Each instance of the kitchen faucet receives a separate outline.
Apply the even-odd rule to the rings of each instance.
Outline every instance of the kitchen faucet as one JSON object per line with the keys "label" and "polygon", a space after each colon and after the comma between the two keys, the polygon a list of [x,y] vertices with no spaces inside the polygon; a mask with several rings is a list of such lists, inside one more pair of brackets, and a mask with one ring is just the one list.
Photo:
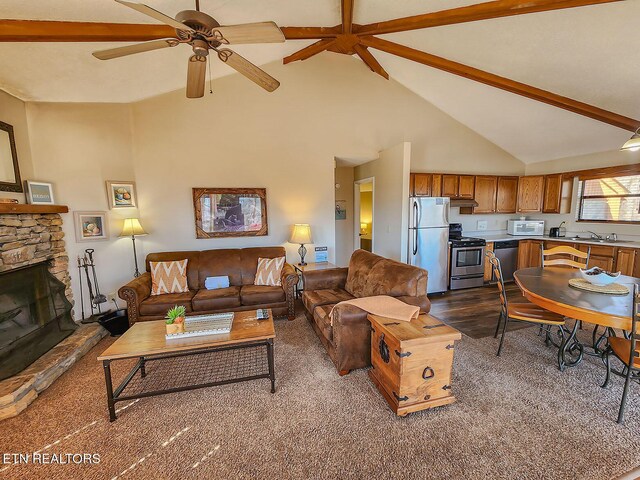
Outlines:
{"label": "kitchen faucet", "polygon": [[596,233],[591,231],[588,231],[586,232],[591,234],[591,239],[603,240],[603,237],[600,235]]}

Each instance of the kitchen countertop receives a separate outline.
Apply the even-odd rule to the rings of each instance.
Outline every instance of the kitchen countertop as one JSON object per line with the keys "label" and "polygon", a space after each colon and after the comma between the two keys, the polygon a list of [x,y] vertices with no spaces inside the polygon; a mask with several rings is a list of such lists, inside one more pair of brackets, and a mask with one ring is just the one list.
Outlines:
{"label": "kitchen countertop", "polygon": [[568,236],[566,237],[549,237],[548,235],[540,236],[513,236],[505,233],[501,234],[492,234],[484,235],[476,233],[466,235],[484,239],[488,242],[495,242],[517,240],[547,240],[574,243],[578,243],[594,245],[599,245],[635,248],[640,248],[640,241],[634,241],[622,240],[615,242],[602,242],[591,240],[587,238],[575,240]]}

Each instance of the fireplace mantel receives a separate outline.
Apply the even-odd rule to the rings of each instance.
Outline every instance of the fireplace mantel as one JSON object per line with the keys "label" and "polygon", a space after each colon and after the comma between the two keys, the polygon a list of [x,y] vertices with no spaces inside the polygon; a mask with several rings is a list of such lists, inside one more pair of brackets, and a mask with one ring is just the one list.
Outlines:
{"label": "fireplace mantel", "polygon": [[0,203],[0,214],[37,214],[60,213],[68,213],[68,206],[64,205],[38,205],[26,204],[4,203]]}

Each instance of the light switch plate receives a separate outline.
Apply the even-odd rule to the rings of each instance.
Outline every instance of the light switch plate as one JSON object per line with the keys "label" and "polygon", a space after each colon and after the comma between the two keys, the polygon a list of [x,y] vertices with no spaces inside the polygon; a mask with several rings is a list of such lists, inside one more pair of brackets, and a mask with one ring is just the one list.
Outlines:
{"label": "light switch plate", "polygon": [[485,231],[487,230],[488,222],[485,220],[481,220],[477,221],[477,230],[480,231]]}

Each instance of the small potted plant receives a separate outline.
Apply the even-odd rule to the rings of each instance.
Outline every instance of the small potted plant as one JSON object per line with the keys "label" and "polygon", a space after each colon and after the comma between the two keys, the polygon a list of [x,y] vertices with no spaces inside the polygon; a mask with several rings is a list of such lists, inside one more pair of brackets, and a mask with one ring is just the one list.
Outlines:
{"label": "small potted plant", "polygon": [[186,309],[184,306],[180,306],[176,305],[167,312],[166,319],[166,333],[169,334],[183,333],[185,330],[185,319]]}

